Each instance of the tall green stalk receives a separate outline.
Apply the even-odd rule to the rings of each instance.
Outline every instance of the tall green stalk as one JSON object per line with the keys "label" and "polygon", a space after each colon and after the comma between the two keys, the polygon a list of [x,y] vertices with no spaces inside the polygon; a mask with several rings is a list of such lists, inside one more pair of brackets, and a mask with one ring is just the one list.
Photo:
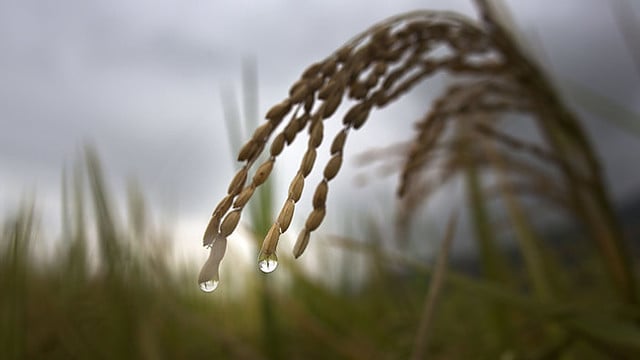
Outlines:
{"label": "tall green stalk", "polygon": [[[464,165],[464,169],[467,198],[472,224],[478,247],[481,263],[487,280],[506,286],[510,283],[507,271],[507,264],[496,243],[495,236],[486,206],[486,200],[483,193],[477,165],[472,157],[470,144],[466,140],[462,142],[464,148],[460,151]],[[490,315],[490,325],[493,329],[493,333],[497,334],[497,342],[501,347],[510,342],[510,335],[508,315],[505,309],[492,302],[488,304]]]}
{"label": "tall green stalk", "polygon": [[[517,81],[528,84],[531,101],[539,113],[537,123],[562,165],[561,169],[575,209],[580,219],[599,248],[603,264],[609,275],[620,300],[630,304],[638,304],[638,297],[636,280],[618,221],[615,216],[609,195],[606,190],[600,167],[590,143],[584,131],[572,113],[562,104],[551,83],[540,69],[525,55],[502,25],[497,20],[492,0],[476,0],[485,21],[490,21],[491,36],[511,63],[519,64],[520,68]],[[585,184],[580,179],[587,179],[589,184]]]}
{"label": "tall green stalk", "polygon": [[[257,69],[255,61],[247,59],[243,63],[242,72],[243,116],[241,117],[232,94],[227,94],[222,101],[233,99],[228,103],[222,104],[225,109],[225,116],[232,153],[236,153],[242,144],[241,140],[249,136],[248,129],[254,129],[258,124],[258,88]],[[258,282],[258,297],[261,322],[264,354],[270,359],[279,359],[283,358],[282,338],[272,291],[272,285],[268,276],[262,281]],[[249,229],[257,249],[261,240],[266,236],[274,218],[273,210],[274,182],[273,176],[255,190],[255,194],[252,200],[248,205],[251,222]]]}

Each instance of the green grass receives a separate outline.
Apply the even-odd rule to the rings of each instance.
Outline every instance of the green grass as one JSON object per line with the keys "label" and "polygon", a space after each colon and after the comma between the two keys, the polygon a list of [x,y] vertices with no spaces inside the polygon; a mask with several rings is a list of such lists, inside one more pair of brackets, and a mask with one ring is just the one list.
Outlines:
{"label": "green grass", "polygon": [[[5,221],[2,229],[0,273],[1,344],[5,359],[41,358],[56,359],[83,358],[125,359],[188,358],[365,358],[402,359],[412,355],[430,279],[429,267],[408,256],[391,258],[374,243],[361,242],[339,245],[350,256],[365,255],[371,275],[361,287],[328,287],[308,277],[295,266],[285,264],[277,271],[289,271],[293,277],[288,287],[271,287],[261,275],[259,281],[247,281],[246,296],[231,297],[220,290],[213,294],[201,293],[194,282],[195,269],[181,271],[171,267],[161,242],[167,237],[144,220],[151,217],[139,192],[131,190],[128,213],[118,215],[113,197],[107,189],[96,154],[89,149],[83,171],[77,170],[65,193],[64,236],[54,256],[48,260],[37,255],[39,245],[48,234],[38,226],[35,207],[28,203]],[[606,278],[599,275],[598,262],[588,257],[579,261],[582,268],[580,276],[571,272],[579,267],[563,268],[562,299],[551,302],[538,300],[527,292],[487,278],[475,278],[450,268],[440,294],[439,305],[431,321],[429,341],[426,352],[434,359],[494,358],[510,352],[518,358],[549,358],[547,354],[562,354],[562,358],[576,359],[621,356],[632,358],[640,353],[639,309],[623,305],[605,295]],[[95,231],[98,248],[97,259],[87,254],[91,241],[88,234]],[[401,276],[383,265],[392,262],[401,264],[410,271]],[[513,266],[507,270],[517,281],[524,282],[526,271]],[[500,316],[503,327],[494,327],[496,316]],[[131,219],[125,225],[116,219]]]}

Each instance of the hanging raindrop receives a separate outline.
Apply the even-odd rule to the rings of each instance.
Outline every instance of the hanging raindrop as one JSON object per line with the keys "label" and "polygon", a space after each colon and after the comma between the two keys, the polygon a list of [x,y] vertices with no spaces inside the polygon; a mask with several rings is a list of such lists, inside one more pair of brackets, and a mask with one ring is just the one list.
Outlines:
{"label": "hanging raindrop", "polygon": [[270,273],[274,271],[277,267],[278,263],[278,261],[277,257],[275,253],[267,254],[262,253],[259,257],[258,262],[258,266],[260,270],[264,273]]}
{"label": "hanging raindrop", "polygon": [[205,292],[210,292],[214,291],[217,287],[219,283],[219,281],[217,280],[206,280],[208,281],[201,282],[199,285],[201,290]]}

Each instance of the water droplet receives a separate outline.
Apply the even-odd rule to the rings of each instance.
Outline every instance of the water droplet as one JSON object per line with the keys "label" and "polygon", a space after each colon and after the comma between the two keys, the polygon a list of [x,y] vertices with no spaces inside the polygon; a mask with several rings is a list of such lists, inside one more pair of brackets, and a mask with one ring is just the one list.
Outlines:
{"label": "water droplet", "polygon": [[214,241],[211,248],[209,257],[203,266],[198,277],[198,283],[201,290],[205,292],[211,292],[215,290],[219,283],[219,266],[224,256],[226,250],[227,240],[225,237],[217,237]]}
{"label": "water droplet", "polygon": [[214,291],[217,287],[219,283],[219,281],[215,280],[210,280],[202,282],[199,285],[201,290],[208,293]]}
{"label": "water droplet", "polygon": [[258,261],[258,266],[260,270],[264,273],[270,273],[274,271],[277,267],[278,263],[277,255],[274,253],[271,254],[261,254]]}

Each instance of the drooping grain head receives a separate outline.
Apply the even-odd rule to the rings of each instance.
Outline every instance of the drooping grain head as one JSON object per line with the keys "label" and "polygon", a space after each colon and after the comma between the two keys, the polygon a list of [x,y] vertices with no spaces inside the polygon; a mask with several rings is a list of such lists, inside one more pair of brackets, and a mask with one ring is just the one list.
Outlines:
{"label": "drooping grain head", "polygon": [[[309,244],[311,232],[317,230],[325,217],[329,182],[337,176],[343,163],[345,146],[349,133],[363,127],[372,111],[391,103],[409,91],[417,84],[439,71],[445,71],[451,75],[464,75],[462,82],[455,84],[441,97],[432,103],[427,115],[415,124],[417,133],[407,153],[400,175],[399,196],[418,191],[429,193],[437,181],[425,186],[421,172],[436,162],[439,157],[447,160],[439,162],[445,166],[443,182],[450,178],[460,167],[459,152],[465,148],[453,143],[451,133],[460,127],[455,123],[468,123],[473,135],[551,159],[546,149],[521,143],[495,132],[492,124],[475,124],[470,114],[496,114],[526,112],[545,119],[540,104],[530,101],[533,93],[544,91],[532,85],[531,77],[536,75],[535,68],[520,63],[502,35],[494,37],[495,27],[485,12],[481,23],[450,12],[417,11],[390,18],[361,33],[325,59],[308,66],[297,81],[290,87],[287,97],[270,109],[265,116],[267,121],[258,127],[239,152],[238,160],[246,163],[230,183],[227,195],[216,208],[205,234],[203,243],[208,246],[215,243],[214,239],[229,236],[237,226],[242,211],[256,189],[266,181],[286,147],[302,137],[307,128],[307,149],[301,154],[300,167],[290,184],[287,198],[277,218],[263,242],[260,256],[261,264],[275,256],[279,236],[289,228],[293,218],[295,206],[301,197],[305,180],[316,165],[317,150],[326,138],[324,121],[330,121],[346,97],[353,103],[342,118],[342,128],[332,138],[329,161],[324,166],[323,177],[313,196],[313,209],[307,218],[294,247],[294,257],[300,257]],[[272,137],[268,159],[260,165],[247,186],[248,173]],[[447,56],[439,57],[434,54],[437,48],[443,46],[451,50]]]}

